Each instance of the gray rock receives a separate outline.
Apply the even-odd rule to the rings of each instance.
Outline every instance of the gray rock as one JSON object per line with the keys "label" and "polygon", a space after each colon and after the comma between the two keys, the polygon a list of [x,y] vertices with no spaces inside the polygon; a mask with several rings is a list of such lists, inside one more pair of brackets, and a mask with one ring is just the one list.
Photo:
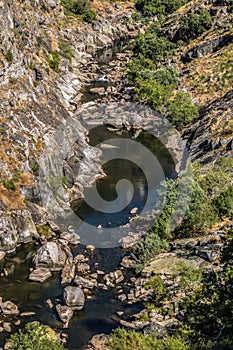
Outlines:
{"label": "gray rock", "polygon": [[79,235],[75,233],[63,232],[62,234],[61,232],[60,238],[61,238],[65,240],[70,244],[74,245],[78,245],[80,241],[80,237]]}
{"label": "gray rock", "polygon": [[83,288],[92,289],[95,287],[95,283],[94,282],[80,276],[76,276],[74,282],[76,285]]}
{"label": "gray rock", "polygon": [[55,242],[48,242],[41,247],[40,247],[35,256],[33,260],[33,263],[36,268],[43,267],[47,268],[51,271],[60,271],[63,267],[65,264],[67,257],[66,253],[62,250],[61,246],[59,245]]}
{"label": "gray rock", "polygon": [[85,301],[85,296],[82,290],[78,287],[69,286],[65,288],[63,296],[65,302],[67,306],[72,307],[73,310],[80,310],[84,307]]}
{"label": "gray rock", "polygon": [[4,260],[4,258],[6,254],[4,251],[0,251],[0,262],[3,258]]}
{"label": "gray rock", "polygon": [[40,267],[31,272],[31,274],[29,276],[29,280],[39,282],[43,282],[52,276],[52,275],[49,269],[47,268]]}
{"label": "gray rock", "polygon": [[2,303],[1,306],[2,313],[6,315],[15,315],[19,314],[19,311],[17,305],[10,301],[6,301]]}
{"label": "gray rock", "polygon": [[71,308],[67,306],[63,306],[59,304],[57,305],[56,306],[56,310],[62,322],[66,323],[67,327],[68,325],[68,324],[73,315],[73,311],[72,308]]}
{"label": "gray rock", "polygon": [[20,243],[27,243],[31,241],[33,236],[36,236],[37,234],[36,228],[31,216],[30,212],[26,210],[16,210],[8,213],[6,212],[0,212],[0,248],[2,251],[11,252],[15,250],[16,246]]}

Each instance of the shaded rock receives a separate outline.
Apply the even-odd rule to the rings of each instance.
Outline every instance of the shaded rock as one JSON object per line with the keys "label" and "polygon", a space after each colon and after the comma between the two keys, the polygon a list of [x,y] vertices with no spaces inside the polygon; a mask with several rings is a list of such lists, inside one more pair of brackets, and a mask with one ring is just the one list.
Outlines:
{"label": "shaded rock", "polygon": [[65,252],[62,250],[61,246],[54,242],[48,242],[41,247],[40,247],[35,256],[33,260],[33,263],[36,268],[43,267],[47,268],[52,271],[60,271],[64,265],[67,257]]}
{"label": "shaded rock", "polygon": [[143,333],[146,335],[152,334],[156,336],[158,338],[163,338],[167,333],[166,329],[157,323],[153,322],[151,322],[151,323],[143,328]]}
{"label": "shaded rock", "polygon": [[6,254],[4,251],[0,251],[0,262],[3,258],[4,260],[4,258]]}
{"label": "shaded rock", "polygon": [[105,334],[98,334],[94,336],[93,336],[91,340],[89,341],[88,345],[92,346],[91,347],[91,349],[98,350],[107,350],[108,348],[106,344],[107,344],[108,340],[108,336]]}
{"label": "shaded rock", "polygon": [[85,300],[85,296],[82,290],[78,287],[69,286],[65,288],[63,296],[65,302],[67,306],[72,307],[73,310],[81,310],[84,306]]}
{"label": "shaded rock", "polygon": [[78,263],[77,267],[77,271],[83,274],[89,273],[90,271],[90,266],[86,263]]}
{"label": "shaded rock", "polygon": [[62,322],[66,323],[67,327],[68,325],[68,324],[73,315],[73,311],[72,308],[71,308],[67,306],[63,306],[59,304],[57,305],[56,306],[56,310]]}
{"label": "shaded rock", "polygon": [[105,282],[107,286],[111,286],[112,287],[116,285],[117,284],[118,284],[124,280],[124,278],[123,274],[121,270],[117,270],[113,272],[109,272],[111,273],[105,275],[103,279]]}
{"label": "shaded rock", "polygon": [[83,288],[92,289],[95,287],[95,283],[94,282],[80,276],[76,276],[74,282],[76,285]]}
{"label": "shaded rock", "polygon": [[11,328],[11,324],[7,322],[4,322],[3,325],[4,330],[9,333],[11,333],[12,329]]}
{"label": "shaded rock", "polygon": [[20,243],[26,243],[31,241],[33,236],[37,235],[36,227],[28,210],[16,210],[9,213],[4,212],[0,212],[0,248],[2,251],[11,252],[15,250],[16,246]]}
{"label": "shaded rock", "polygon": [[1,304],[1,309],[3,314],[8,315],[15,315],[19,314],[19,311],[17,305],[10,301],[6,301]]}
{"label": "shaded rock", "polygon": [[49,269],[47,268],[40,267],[31,272],[31,274],[29,276],[29,280],[39,282],[43,282],[47,279],[51,277],[52,275]]}
{"label": "shaded rock", "polygon": [[65,264],[65,265],[62,270],[61,276],[62,280],[61,279],[61,284],[66,284],[71,283],[75,276],[75,265],[71,263],[72,264],[69,263]]}
{"label": "shaded rock", "polygon": [[61,232],[60,238],[61,238],[65,240],[70,244],[74,245],[78,245],[80,242],[80,236],[78,234],[74,233],[67,232],[63,232],[62,234]]}

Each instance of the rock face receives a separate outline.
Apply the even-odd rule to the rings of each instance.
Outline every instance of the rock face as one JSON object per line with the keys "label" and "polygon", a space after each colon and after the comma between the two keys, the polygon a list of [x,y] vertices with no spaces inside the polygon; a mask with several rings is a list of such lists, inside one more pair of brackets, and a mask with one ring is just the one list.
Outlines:
{"label": "rock face", "polygon": [[85,301],[85,297],[83,292],[79,287],[75,287],[69,286],[65,288],[63,296],[65,302],[67,306],[72,307],[73,310],[81,310],[84,306]]}
{"label": "rock face", "polygon": [[32,240],[32,236],[37,236],[37,231],[34,223],[31,216],[30,212],[26,210],[16,210],[8,213],[1,211],[0,214],[0,249],[4,251],[9,252],[14,251],[17,245],[21,243],[27,243]]}
{"label": "rock face", "polygon": [[41,268],[41,267],[49,269],[51,271],[60,271],[63,267],[66,261],[67,257],[66,253],[62,250],[61,246],[59,245],[55,242],[49,242],[45,244],[37,251],[35,256],[33,260],[33,263],[36,268]]}

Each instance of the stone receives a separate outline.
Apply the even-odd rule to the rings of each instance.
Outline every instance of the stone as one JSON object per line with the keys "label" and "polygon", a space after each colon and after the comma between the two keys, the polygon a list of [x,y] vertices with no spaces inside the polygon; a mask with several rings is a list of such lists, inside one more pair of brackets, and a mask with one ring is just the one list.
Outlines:
{"label": "stone", "polygon": [[4,260],[4,258],[6,254],[4,251],[0,251],[0,262],[3,258]]}
{"label": "stone", "polygon": [[83,274],[89,273],[90,269],[90,266],[86,263],[78,263],[77,268],[76,266],[77,271]]}
{"label": "stone", "polygon": [[89,342],[88,344],[91,346],[91,349],[100,350],[106,350],[108,349],[107,345],[108,341],[108,336],[105,334],[98,334],[94,336],[93,336]]}
{"label": "stone", "polygon": [[67,244],[78,245],[80,242],[80,236],[76,233],[64,232],[60,234],[60,238],[61,238],[67,241],[69,243]]}
{"label": "stone", "polygon": [[95,287],[95,283],[94,282],[80,276],[76,276],[74,282],[76,285],[82,288],[93,289]]}
{"label": "stone", "polygon": [[84,307],[85,301],[85,296],[82,290],[78,287],[69,286],[65,288],[63,296],[65,303],[67,306],[72,307],[73,310],[80,310]]}
{"label": "stone", "polygon": [[52,274],[48,268],[46,268],[40,267],[31,272],[29,276],[29,280],[32,281],[39,282],[43,282],[52,276]]}
{"label": "stone", "polygon": [[118,284],[124,280],[124,278],[123,274],[121,270],[115,270],[117,271],[110,272],[110,273],[105,275],[103,279],[106,283],[107,286],[111,286],[112,287],[117,284]]}
{"label": "stone", "polygon": [[24,312],[19,315],[22,317],[27,317],[34,316],[36,313],[32,311],[27,311],[29,312]]}
{"label": "stone", "polygon": [[4,322],[3,325],[4,330],[9,333],[11,333],[12,329],[11,328],[11,324],[7,322]]}
{"label": "stone", "polygon": [[39,249],[36,253],[33,260],[33,263],[36,268],[42,267],[47,268],[51,271],[60,271],[63,267],[65,264],[67,257],[66,253],[62,250],[61,246],[59,245],[55,242],[47,242],[41,247]]}
{"label": "stone", "polygon": [[62,322],[66,323],[67,327],[68,325],[68,324],[73,315],[73,311],[72,308],[65,305],[63,306],[59,304],[57,305],[56,306],[56,310]]}
{"label": "stone", "polygon": [[62,270],[61,277],[61,284],[68,284],[72,282],[75,276],[75,265],[71,263],[66,263]]}
{"label": "stone", "polygon": [[91,94],[96,94],[101,96],[102,95],[106,94],[105,88],[104,87],[101,87],[97,88],[91,88],[90,91]]}
{"label": "stone", "polygon": [[19,314],[19,311],[17,305],[10,301],[6,301],[2,303],[1,306],[2,313],[6,315],[15,315]]}

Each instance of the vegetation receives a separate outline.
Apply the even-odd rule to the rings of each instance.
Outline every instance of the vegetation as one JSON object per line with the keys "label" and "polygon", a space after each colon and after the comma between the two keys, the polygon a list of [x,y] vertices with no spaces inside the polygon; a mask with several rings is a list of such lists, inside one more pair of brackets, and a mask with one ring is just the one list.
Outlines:
{"label": "vegetation", "polygon": [[147,350],[187,350],[190,348],[186,341],[180,338],[175,336],[171,337],[166,337],[163,339],[158,340],[155,335],[146,335],[133,331],[127,331],[124,329],[118,328],[112,332],[108,345],[111,350],[130,350],[134,349]]}
{"label": "vegetation", "polygon": [[38,324],[40,322],[33,322],[26,324],[25,328],[19,331],[19,333],[12,334],[7,342],[7,349],[12,350],[65,350],[62,344],[59,343],[58,338],[55,333],[50,327]]}
{"label": "vegetation", "polygon": [[[167,180],[165,186],[167,193],[164,209],[152,228],[132,250],[131,254],[133,261],[134,268],[139,271],[143,268],[144,264],[152,258],[158,253],[167,248],[169,240],[175,237],[190,237],[202,234],[215,223],[222,220],[226,216],[231,216],[233,208],[232,184],[232,175],[233,159],[221,158],[215,165],[213,169],[209,170],[205,175],[201,175],[201,166],[196,166],[193,180],[188,176],[186,180],[189,186],[187,191],[178,202],[177,191],[179,180]],[[185,196],[189,196],[189,191],[193,191],[190,203],[182,222],[176,224],[175,232],[171,232],[171,225],[170,218],[174,210],[175,205],[182,209],[185,202]]]}
{"label": "vegetation", "polygon": [[61,2],[64,7],[66,10],[67,14],[78,15],[80,15],[84,21],[88,22],[89,23],[93,23],[96,19],[96,13],[91,7],[89,0],[64,0]]}
{"label": "vegetation", "polygon": [[189,13],[181,19],[180,24],[180,37],[177,38],[186,41],[188,41],[197,37],[212,26],[212,20],[211,16],[208,11],[204,10],[199,10],[195,13]]}
{"label": "vegetation", "polygon": [[69,42],[64,41],[60,41],[59,44],[59,48],[61,56],[65,57],[64,58],[68,59],[70,63],[71,63],[73,55],[72,50],[69,44],[67,43]]}
{"label": "vegetation", "polygon": [[160,17],[167,15],[175,11],[182,6],[188,2],[190,0],[141,0],[137,0],[135,5],[137,10],[141,12],[143,15],[148,16],[154,16],[156,15]]}
{"label": "vegetation", "polygon": [[48,62],[49,67],[55,71],[55,72],[59,73],[60,71],[59,67],[60,59],[59,53],[57,51],[53,51],[47,56]]}
{"label": "vegetation", "polygon": [[13,62],[13,53],[11,51],[7,51],[7,53],[5,55],[6,60],[11,63]]}

